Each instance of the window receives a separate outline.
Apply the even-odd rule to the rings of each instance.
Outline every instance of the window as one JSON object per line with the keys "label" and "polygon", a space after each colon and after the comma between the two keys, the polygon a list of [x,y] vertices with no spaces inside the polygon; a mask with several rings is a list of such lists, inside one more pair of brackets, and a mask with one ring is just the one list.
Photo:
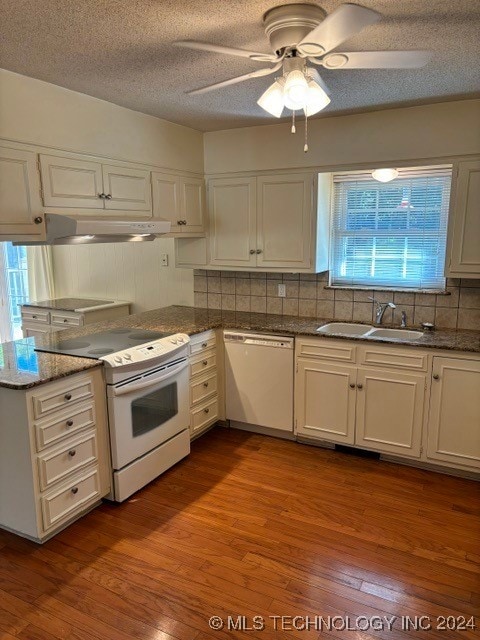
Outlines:
{"label": "window", "polygon": [[399,177],[388,183],[381,183],[373,179],[370,172],[351,174],[334,174],[334,196],[332,230],[332,249],[330,271],[330,283],[335,286],[382,287],[418,289],[439,289],[445,286],[444,269],[448,212],[451,178],[451,167],[427,167],[399,170]]}
{"label": "window", "polygon": [[0,342],[4,342],[22,337],[20,305],[28,301],[28,281],[26,248],[22,246],[14,246],[10,243],[0,243]]}

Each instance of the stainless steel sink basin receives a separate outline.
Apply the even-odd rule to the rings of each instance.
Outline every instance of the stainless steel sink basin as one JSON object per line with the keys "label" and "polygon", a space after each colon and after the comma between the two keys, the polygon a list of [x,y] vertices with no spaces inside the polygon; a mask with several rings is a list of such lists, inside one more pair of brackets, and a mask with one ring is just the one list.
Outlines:
{"label": "stainless steel sink basin", "polygon": [[419,331],[403,329],[377,328],[379,329],[373,328],[366,335],[367,337],[378,338],[383,338],[403,340],[418,340],[423,336],[423,332]]}
{"label": "stainless steel sink basin", "polygon": [[373,329],[373,327],[368,325],[352,323],[333,322],[324,325],[318,328],[317,332],[325,334],[333,334],[347,336],[363,336]]}

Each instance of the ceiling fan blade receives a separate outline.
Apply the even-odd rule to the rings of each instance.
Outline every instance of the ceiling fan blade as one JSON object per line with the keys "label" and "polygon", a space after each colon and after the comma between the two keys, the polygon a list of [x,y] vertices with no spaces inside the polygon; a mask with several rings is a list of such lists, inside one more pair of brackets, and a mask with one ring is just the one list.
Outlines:
{"label": "ceiling fan blade", "polygon": [[282,67],[282,60],[275,65],[276,66],[261,69],[217,83],[189,91],[187,91],[187,94],[194,95],[202,94],[214,90],[242,82],[254,78],[266,76],[274,73]]}
{"label": "ceiling fan blade", "polygon": [[383,69],[394,68],[398,69],[419,68],[423,67],[429,62],[432,57],[432,52],[424,51],[368,51],[366,52],[346,52],[332,53],[321,60],[320,64],[328,69]]}
{"label": "ceiling fan blade", "polygon": [[358,33],[364,28],[380,20],[382,16],[378,13],[372,10],[353,4],[347,3],[342,5],[330,14],[301,41],[297,46],[298,51],[305,56],[319,56],[330,51],[346,40]]}
{"label": "ceiling fan blade", "polygon": [[263,53],[251,51],[230,47],[190,40],[183,40],[172,43],[176,46],[205,51],[247,58],[252,60],[266,62],[270,62],[278,60],[278,57],[274,54]]}

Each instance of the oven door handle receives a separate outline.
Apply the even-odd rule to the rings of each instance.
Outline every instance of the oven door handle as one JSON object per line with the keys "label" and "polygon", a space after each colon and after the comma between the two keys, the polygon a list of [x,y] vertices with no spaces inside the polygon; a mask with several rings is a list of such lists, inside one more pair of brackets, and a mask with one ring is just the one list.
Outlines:
{"label": "oven door handle", "polygon": [[139,390],[153,386],[168,379],[173,377],[188,366],[188,361],[186,360],[173,367],[166,372],[161,372],[157,375],[153,375],[146,380],[140,380],[137,382],[118,387],[113,386],[113,394],[115,397],[127,394]]}

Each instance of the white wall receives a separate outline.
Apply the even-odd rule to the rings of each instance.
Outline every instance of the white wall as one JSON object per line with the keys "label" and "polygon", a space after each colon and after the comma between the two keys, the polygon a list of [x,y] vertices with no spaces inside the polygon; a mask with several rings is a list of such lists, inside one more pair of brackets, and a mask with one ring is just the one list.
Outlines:
{"label": "white wall", "polygon": [[309,153],[303,152],[303,124],[299,117],[295,136],[290,133],[290,125],[285,123],[204,133],[204,141],[206,175],[242,171],[308,167],[331,168],[338,166],[349,166],[358,163],[400,162],[404,160],[436,158],[480,153],[480,100],[468,100],[334,117],[327,117],[310,121],[308,126],[309,138]]}
{"label": "white wall", "polygon": [[[116,159],[138,162],[161,167],[203,174],[203,133],[127,109],[60,87],[0,69],[0,138],[56,149],[88,153]],[[54,247],[54,265],[57,296],[76,296],[125,299],[132,302],[134,312],[175,304],[193,304],[193,275],[191,270],[179,270],[174,267],[174,247],[172,239],[160,239],[151,243],[103,245],[84,247]],[[168,268],[159,266],[161,253],[168,253],[170,259]]]}

